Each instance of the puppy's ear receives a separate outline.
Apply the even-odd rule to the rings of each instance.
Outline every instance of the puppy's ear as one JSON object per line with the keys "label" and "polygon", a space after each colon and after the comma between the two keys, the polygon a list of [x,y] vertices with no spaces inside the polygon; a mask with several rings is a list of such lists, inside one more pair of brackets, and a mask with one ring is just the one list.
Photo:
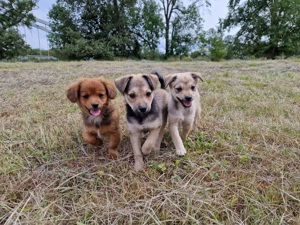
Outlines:
{"label": "puppy's ear", "polygon": [[191,75],[195,80],[200,79],[203,83],[204,81],[200,75],[195,73],[191,73]]}
{"label": "puppy's ear", "polygon": [[152,90],[156,89],[158,85],[159,79],[157,75],[149,74],[145,75],[143,75],[143,78],[145,78],[150,87],[151,91]]}
{"label": "puppy's ear", "polygon": [[132,80],[132,75],[128,75],[126,76],[125,76],[118,78],[114,81],[116,86],[119,91],[123,94],[127,91],[131,78]]}
{"label": "puppy's ear", "polygon": [[67,90],[67,98],[73,103],[77,102],[78,100],[80,85],[80,83],[83,81],[81,80],[77,81],[77,82],[70,85]]}
{"label": "puppy's ear", "polygon": [[166,83],[166,88],[168,86],[177,79],[177,76],[175,75],[168,75],[165,77]]}
{"label": "puppy's ear", "polygon": [[117,94],[117,90],[114,84],[113,83],[100,78],[102,83],[103,83],[106,89],[108,95],[110,99],[114,99],[115,98]]}

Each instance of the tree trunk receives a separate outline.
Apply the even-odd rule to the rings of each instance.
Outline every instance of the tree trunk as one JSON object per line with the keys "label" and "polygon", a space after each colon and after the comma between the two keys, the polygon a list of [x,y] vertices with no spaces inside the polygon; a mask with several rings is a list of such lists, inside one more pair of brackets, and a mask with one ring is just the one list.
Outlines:
{"label": "tree trunk", "polygon": [[165,37],[165,43],[166,41],[165,46],[165,58],[168,58],[169,56],[169,47],[170,49],[169,43],[170,45],[169,38],[169,21],[166,20],[166,24]]}
{"label": "tree trunk", "polygon": [[274,60],[278,54],[278,48],[273,46],[271,47],[267,50],[266,55],[267,59],[271,59]]}

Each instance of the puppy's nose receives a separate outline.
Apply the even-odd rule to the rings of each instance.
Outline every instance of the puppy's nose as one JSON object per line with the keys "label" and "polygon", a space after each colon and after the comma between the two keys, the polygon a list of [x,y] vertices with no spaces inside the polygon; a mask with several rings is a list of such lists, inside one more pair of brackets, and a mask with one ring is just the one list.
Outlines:
{"label": "puppy's nose", "polygon": [[190,96],[185,96],[185,100],[189,102],[193,100],[194,99]]}
{"label": "puppy's nose", "polygon": [[92,103],[92,105],[91,103],[92,107],[96,109],[97,107],[98,109],[98,103]]}
{"label": "puppy's nose", "polygon": [[147,107],[143,106],[139,106],[138,108],[140,112],[145,113],[147,109]]}

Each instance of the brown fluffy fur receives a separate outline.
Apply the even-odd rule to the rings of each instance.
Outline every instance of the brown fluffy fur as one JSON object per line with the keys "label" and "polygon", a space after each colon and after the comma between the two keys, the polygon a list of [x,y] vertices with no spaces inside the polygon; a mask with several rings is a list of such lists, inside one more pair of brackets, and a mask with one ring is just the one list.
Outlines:
{"label": "brown fluffy fur", "polygon": [[82,112],[83,122],[83,138],[88,143],[99,147],[103,142],[103,137],[108,137],[109,141],[109,157],[115,159],[119,157],[117,149],[121,140],[121,131],[119,125],[119,113],[113,104],[111,100],[115,98],[118,93],[114,84],[102,78],[83,78],[71,85],[67,90],[67,98],[72,102],[77,104]]}

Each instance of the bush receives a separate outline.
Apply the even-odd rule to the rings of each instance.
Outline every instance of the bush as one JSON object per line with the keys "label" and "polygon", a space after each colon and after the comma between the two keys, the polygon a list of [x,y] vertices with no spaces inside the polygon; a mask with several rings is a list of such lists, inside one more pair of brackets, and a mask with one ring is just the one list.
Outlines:
{"label": "bush", "polygon": [[77,60],[83,60],[81,59],[88,60],[92,59],[101,60],[111,60],[114,58],[114,54],[110,51],[109,46],[108,46],[103,43],[99,41],[89,41],[82,38],[76,41],[75,44],[70,44],[66,45],[62,50],[61,48],[60,54],[62,59]]}
{"label": "bush", "polygon": [[163,59],[163,55],[157,50],[153,50],[145,49],[141,55],[142,60],[143,59],[150,60],[161,60]]}

